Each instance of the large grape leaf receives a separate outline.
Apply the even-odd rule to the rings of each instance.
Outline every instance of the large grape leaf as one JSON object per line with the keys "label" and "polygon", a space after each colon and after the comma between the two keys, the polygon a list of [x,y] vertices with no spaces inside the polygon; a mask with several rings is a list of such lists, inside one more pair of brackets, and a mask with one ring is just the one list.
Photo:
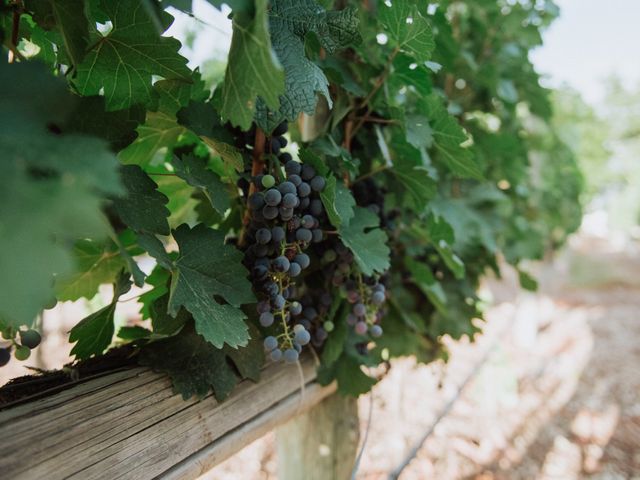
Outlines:
{"label": "large grape leaf", "polygon": [[74,246],[73,252],[76,268],[74,272],[56,277],[55,288],[58,301],[74,301],[80,298],[93,298],[97,293],[100,285],[110,283],[125,266],[124,260],[119,254],[119,250],[113,243],[105,244],[88,239],[80,239]]}
{"label": "large grape leaf", "polygon": [[192,229],[184,223],[174,231],[173,235],[179,247],[179,254],[173,266],[170,294],[169,313],[176,316],[182,306],[193,315],[197,332],[219,349],[225,344],[234,347],[246,345],[249,338],[248,327],[244,321],[246,316],[238,307],[243,304],[256,301],[247,278],[248,273],[242,264],[242,253],[232,246],[224,244],[224,234],[200,224]]}
{"label": "large grape leaf", "polygon": [[421,102],[421,107],[423,108],[433,132],[434,145],[446,165],[452,173],[460,177],[482,179],[483,174],[470,149],[461,146],[464,142],[468,141],[468,137],[456,119],[449,114],[440,99],[433,93]]}
{"label": "large grape leaf", "polygon": [[254,13],[248,12],[236,13],[233,17],[233,34],[229,56],[230,60],[227,64],[224,82],[222,86],[220,110],[223,117],[235,125],[247,130],[251,124],[254,115],[256,99],[259,95],[269,108],[277,109],[279,95],[284,92],[284,73],[272,50],[267,11],[268,0],[256,0]]}
{"label": "large grape leaf", "polygon": [[313,32],[326,52],[330,54],[359,40],[357,10],[349,8],[339,11],[326,11],[313,0],[275,0],[270,3],[269,24],[273,47],[285,71],[285,91],[280,97],[280,106],[278,112],[271,111],[263,100],[257,103],[256,121],[263,129],[270,131],[285,118],[293,122],[301,111],[311,115],[315,112],[318,94],[324,95],[331,107],[332,102],[328,89],[328,81],[322,70],[305,55],[304,38],[309,32]]}
{"label": "large grape leaf", "polygon": [[86,359],[93,355],[98,355],[104,352],[111,343],[114,333],[114,316],[117,303],[120,297],[129,291],[132,284],[128,273],[121,272],[114,285],[113,299],[108,305],[90,315],[82,320],[71,329],[69,339],[71,343],[77,342],[71,351],[71,355],[75,355],[76,359]]}
{"label": "large grape leaf", "polygon": [[[108,16],[112,27],[105,35],[96,30],[91,32],[91,48],[77,68],[77,75],[74,82],[79,92],[83,95],[104,94],[107,110],[117,110],[129,107],[138,103],[149,105],[154,98],[154,91],[152,87],[152,77],[156,75],[168,79],[179,79],[190,83],[191,70],[187,67],[187,60],[177,53],[181,43],[174,39],[161,36],[158,31],[158,22],[150,13],[143,2],[135,0],[101,0],[100,9]],[[163,28],[168,28],[173,19],[167,12],[158,12]]]}
{"label": "large grape leaf", "polygon": [[122,181],[126,189],[126,195],[114,198],[114,206],[123,222],[136,231],[169,235],[170,229],[167,221],[170,211],[165,206],[168,201],[167,197],[157,190],[157,185],[138,165],[122,165],[121,170]]}
{"label": "large grape leaf", "polygon": [[59,33],[67,54],[73,65],[79,64],[83,59],[89,43],[89,26],[85,9],[86,3],[82,0],[25,0],[25,9],[31,13],[34,20],[39,26],[46,30],[56,29]]}
{"label": "large grape leaf", "polygon": [[72,273],[75,265],[72,250],[77,238],[100,238],[108,232],[101,212],[105,195],[122,193],[117,171],[117,160],[103,141],[87,136],[49,134],[48,127],[62,125],[74,105],[73,96],[69,95],[64,81],[53,78],[41,64],[23,62],[10,65],[0,62],[0,82],[3,86],[3,93],[0,97],[0,147],[3,157],[3,172],[0,191],[0,266],[0,315],[14,326],[30,324],[40,310],[54,298],[53,274],[63,275]]}
{"label": "large grape leaf", "polygon": [[[430,59],[435,46],[431,24],[421,13],[415,0],[393,0],[393,2],[378,2],[378,19],[384,25],[387,32],[397,48],[413,56],[416,60],[424,62]],[[426,2],[422,7],[426,7]]]}
{"label": "large grape leaf", "polygon": [[196,332],[192,325],[187,325],[179,334],[164,340],[151,343],[143,348],[140,358],[140,363],[166,373],[170,376],[175,391],[185,399],[195,396],[203,399],[211,389],[217,400],[222,401],[227,397],[238,381],[238,377],[228,360],[229,356],[242,376],[257,380],[257,375],[264,361],[263,349],[256,337],[248,346],[238,350],[222,350],[215,347]]}
{"label": "large grape leaf", "polygon": [[379,228],[379,220],[378,216],[366,208],[356,207],[354,210],[354,216],[351,220],[348,225],[342,225],[338,230],[342,242],[352,251],[356,262],[363,274],[368,276],[372,275],[376,272],[381,273],[388,269],[390,265],[390,250],[386,243],[388,239],[386,233]]}

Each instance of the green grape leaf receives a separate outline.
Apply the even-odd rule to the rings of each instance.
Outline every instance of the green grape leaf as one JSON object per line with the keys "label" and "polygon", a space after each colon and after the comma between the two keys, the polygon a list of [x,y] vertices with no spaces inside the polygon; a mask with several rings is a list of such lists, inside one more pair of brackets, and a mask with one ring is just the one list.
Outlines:
{"label": "green grape leaf", "polygon": [[143,319],[147,319],[152,317],[152,305],[154,301],[169,292],[168,285],[170,277],[169,267],[164,267],[157,265],[145,279],[146,284],[155,287],[139,296],[138,302],[141,306],[140,309],[140,313]]}
{"label": "green grape leaf", "polygon": [[462,279],[465,275],[465,267],[463,262],[454,252],[452,246],[455,241],[455,237],[453,228],[443,217],[438,217],[432,214],[427,218],[427,228],[429,237],[435,248],[444,262],[457,279]]}
{"label": "green grape leaf", "polygon": [[161,335],[172,335],[179,331],[191,317],[184,309],[180,309],[177,315],[173,316],[168,313],[169,297],[168,293],[155,299],[149,306],[149,313],[151,318],[153,333]]}
{"label": "green grape leaf", "polygon": [[400,149],[395,151],[400,154],[394,155],[393,164],[393,168],[389,171],[402,186],[411,197],[416,211],[421,213],[427,204],[437,193],[436,181],[432,178],[429,172],[424,166],[416,165],[409,155],[403,155],[404,152]]}
{"label": "green grape leaf", "polygon": [[412,259],[406,259],[409,261],[405,261],[405,266],[411,274],[413,283],[422,291],[436,308],[440,312],[446,313],[447,309],[447,297],[441,285],[435,279],[429,267],[425,264],[413,261]]}
{"label": "green grape leaf", "polygon": [[[242,253],[230,245],[224,245],[224,235],[201,224],[191,229],[184,223],[172,233],[180,249],[179,256],[175,262],[170,294],[169,311],[170,315],[176,315],[181,307],[186,308],[194,317],[196,329],[208,341],[220,349],[225,344],[234,347],[246,345],[249,338],[247,325],[244,321],[246,316],[238,307],[243,304],[256,302],[247,278],[248,273],[241,262]],[[229,303],[221,303],[222,299]]]}
{"label": "green grape leaf", "polygon": [[534,292],[538,290],[538,283],[535,278],[528,273],[522,270],[518,269],[519,282],[522,288]]}
{"label": "green grape leaf", "polygon": [[84,58],[89,42],[89,26],[85,9],[85,3],[81,0],[26,0],[25,5],[26,10],[30,11],[35,22],[45,30],[57,29],[64,44],[68,58],[72,61],[73,65],[78,65]]}
{"label": "green grape leaf", "polygon": [[152,335],[151,331],[143,327],[139,326],[124,326],[119,329],[117,333],[117,337],[129,341],[133,341],[148,338]]}
{"label": "green grape leaf", "polygon": [[56,277],[55,285],[56,297],[59,301],[73,301],[83,298],[91,299],[97,294],[100,285],[113,282],[117,275],[125,266],[124,261],[120,255],[117,247],[111,243],[107,245],[87,239],[81,239],[76,242],[73,249],[73,254],[76,265],[75,272]]}
{"label": "green grape leaf", "polygon": [[379,228],[379,219],[377,215],[365,208],[359,207],[354,208],[354,216],[348,225],[341,226],[338,230],[341,240],[352,251],[355,260],[362,273],[368,276],[386,271],[390,265],[390,250],[386,243],[388,239],[386,233]]}
{"label": "green grape leaf", "polygon": [[435,149],[439,152],[445,164],[451,172],[460,177],[467,178],[482,179],[483,175],[479,165],[474,159],[471,150],[460,145],[468,140],[467,135],[454,117],[449,114],[439,98],[435,95],[431,95],[421,103],[429,120],[429,123],[433,132],[433,137]]}
{"label": "green grape leaf", "polygon": [[123,164],[135,164],[143,167],[159,165],[170,158],[173,147],[186,137],[185,143],[192,143],[198,140],[196,136],[190,133],[186,127],[177,123],[176,119],[170,115],[163,112],[148,112],[145,123],[137,128],[138,138],[118,155]]}
{"label": "green grape leaf", "polygon": [[357,10],[350,8],[339,11],[326,11],[313,0],[275,0],[270,3],[269,24],[273,47],[285,71],[285,91],[280,97],[279,112],[270,111],[268,103],[261,98],[257,103],[256,122],[266,131],[270,131],[284,119],[294,121],[302,111],[310,115],[314,114],[317,101],[317,94],[323,95],[331,108],[332,102],[328,89],[328,81],[322,70],[305,55],[304,37],[309,33],[313,32],[326,52],[330,54],[360,40]]}
{"label": "green grape leaf", "polygon": [[206,167],[206,160],[198,158],[192,155],[186,155],[181,158],[176,156],[173,160],[173,164],[177,175],[182,178],[191,186],[201,189],[209,200],[217,212],[223,215],[230,206],[229,195],[229,191],[218,175]]}
{"label": "green grape leaf", "polygon": [[253,119],[257,96],[261,97],[269,108],[276,109],[279,105],[278,96],[284,92],[284,73],[272,50],[268,21],[268,0],[256,0],[255,5],[255,10],[252,15],[247,12],[238,13],[233,16],[233,34],[229,56],[231,60],[227,63],[224,82],[222,86],[220,111],[223,117],[244,130],[249,128]]}
{"label": "green grape leaf", "polygon": [[[92,46],[81,63],[77,67],[77,74],[74,82],[80,94],[87,96],[103,93],[107,110],[120,110],[138,103],[149,105],[154,98],[154,91],[152,87],[152,77],[156,75],[168,79],[179,79],[190,83],[191,72],[187,66],[187,60],[177,53],[181,43],[174,39],[161,36],[158,31],[157,19],[152,16],[141,1],[130,0],[101,0],[99,9],[106,14],[111,22],[112,28],[104,35],[95,29],[91,34]],[[167,29],[173,19],[167,12],[159,12],[163,29]]]}
{"label": "green grape leaf", "polygon": [[221,401],[226,398],[237,383],[238,379],[228,363],[223,351],[215,347],[190,327],[169,338],[151,343],[143,347],[139,360],[141,364],[167,374],[171,379],[175,393],[180,393],[185,400],[195,396],[202,400],[212,389],[217,400]]}
{"label": "green grape leaf", "polygon": [[346,396],[352,396],[356,397],[369,391],[377,382],[377,380],[364,373],[358,360],[345,352],[343,352],[339,359],[329,366],[321,366],[318,371],[317,381],[322,385],[327,385],[336,379],[338,386],[338,392]]}
{"label": "green grape leaf", "polygon": [[73,133],[80,133],[105,139],[115,151],[122,149],[131,143],[136,139],[136,127],[144,122],[145,112],[143,107],[136,105],[126,109],[114,111],[106,111],[104,96],[80,97],[76,108],[63,127],[63,131]]}
{"label": "green grape leaf", "polygon": [[261,333],[255,325],[249,324],[250,341],[248,346],[236,349],[226,346],[223,349],[224,353],[232,360],[242,378],[247,378],[257,382],[259,380],[262,367],[265,361],[265,354],[261,339]]}
{"label": "green grape leaf", "polygon": [[71,329],[69,339],[70,343],[77,343],[70,352],[78,359],[85,359],[103,353],[111,343],[114,333],[114,316],[117,303],[119,298],[130,290],[132,284],[128,274],[121,272],[114,284],[114,291],[113,298],[110,304],[95,312],[82,320]]}
{"label": "green grape leaf", "polygon": [[138,165],[122,165],[121,170],[122,180],[127,192],[126,196],[114,198],[114,206],[123,222],[136,231],[168,235],[170,231],[167,219],[170,213],[165,206],[169,199],[157,190],[157,185]]}
{"label": "green grape leaf", "polygon": [[434,38],[430,22],[421,14],[414,0],[394,0],[389,4],[381,1],[378,5],[378,20],[384,25],[387,32],[398,49],[412,56],[418,61],[425,62],[429,60],[435,47]]}
{"label": "green grape leaf", "polygon": [[233,138],[229,135],[220,122],[220,117],[218,113],[210,102],[190,102],[186,107],[181,109],[177,114],[178,122],[187,127],[193,132],[200,136],[201,140],[211,149],[213,153],[219,155],[227,165],[239,172],[244,171],[244,161],[242,155],[239,150],[229,143],[233,143]]}

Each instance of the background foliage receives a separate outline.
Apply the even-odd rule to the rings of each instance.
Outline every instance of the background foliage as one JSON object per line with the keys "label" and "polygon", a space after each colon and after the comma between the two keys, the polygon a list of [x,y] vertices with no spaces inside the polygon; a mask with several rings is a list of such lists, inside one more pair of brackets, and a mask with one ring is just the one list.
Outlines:
{"label": "background foliage", "polygon": [[[331,230],[352,253],[358,274],[382,279],[388,291],[381,338],[358,335],[346,324],[345,291],[337,286],[332,292],[334,329],[319,350],[321,382],[338,381],[341,392],[355,395],[367,391],[376,381],[361,370],[400,355],[414,355],[425,363],[443,355],[439,338],[475,334],[482,311],[476,288],[488,269],[498,273],[502,259],[519,270],[522,287],[535,289],[535,281],[522,267],[523,260],[543,258],[579,226],[583,181],[572,152],[564,145],[552,120],[550,92],[541,87],[527,53],[541,43],[540,31],[559,13],[552,1],[393,1],[232,0],[233,39],[222,81],[210,87],[180,54],[180,42],[162,35],[173,20],[166,7],[190,11],[190,1],[78,0],[3,0],[0,21],[0,38],[13,63],[0,63],[0,144],[5,157],[0,206],[0,320],[5,338],[14,338],[21,327],[31,325],[40,311],[61,302],[93,297],[101,284],[114,284],[113,302],[79,322],[69,336],[77,359],[101,354],[113,345],[131,341],[141,350],[140,362],[167,372],[183,396],[213,394],[223,399],[241,377],[257,379],[264,357],[255,306],[257,300],[241,258],[246,201],[242,180],[250,181],[257,160],[250,144],[238,140],[255,124],[268,135],[283,120],[290,121],[288,153],[322,173],[328,182],[321,195]],[[114,311],[133,285],[146,288],[137,300],[147,325],[114,330]],[[147,254],[157,262],[151,271],[142,271],[137,262]],[[375,213],[366,208],[372,195],[380,207]]]}

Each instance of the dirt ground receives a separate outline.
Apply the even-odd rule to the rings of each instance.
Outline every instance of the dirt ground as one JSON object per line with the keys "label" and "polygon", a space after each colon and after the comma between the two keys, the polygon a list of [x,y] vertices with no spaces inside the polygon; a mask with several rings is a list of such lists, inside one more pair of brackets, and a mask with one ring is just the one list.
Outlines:
{"label": "dirt ground", "polygon": [[[475,343],[450,341],[451,361],[446,365],[417,366],[411,359],[396,360],[389,374],[360,403],[361,431],[370,430],[356,479],[369,480],[389,479],[412,480],[437,479],[454,480],[597,479],[601,480],[640,479],[640,247],[631,243],[615,248],[606,240],[583,236],[574,238],[566,251],[549,264],[539,268],[540,291],[536,293],[516,293],[512,279],[488,282],[483,293],[494,301],[487,313],[485,332]],[[277,479],[274,432],[257,441],[201,478],[205,480]],[[372,421],[367,422],[371,401],[373,406]],[[406,458],[415,447],[418,451],[410,461]],[[471,376],[464,389],[459,388]],[[419,441],[433,430],[423,443]]]}

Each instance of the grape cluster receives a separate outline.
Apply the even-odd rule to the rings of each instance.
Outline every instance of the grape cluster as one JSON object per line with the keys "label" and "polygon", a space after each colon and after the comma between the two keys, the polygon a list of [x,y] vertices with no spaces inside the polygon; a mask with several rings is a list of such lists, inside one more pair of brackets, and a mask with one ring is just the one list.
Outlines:
{"label": "grape cluster", "polygon": [[330,285],[343,289],[347,300],[352,306],[346,320],[359,336],[369,333],[372,337],[380,337],[383,333],[380,323],[384,315],[384,304],[386,300],[386,286],[377,278],[363,276],[355,265],[353,253],[340,242],[336,241],[332,247],[325,250],[322,256],[322,261],[325,265],[324,273]]}
{"label": "grape cluster", "polygon": [[0,348],[0,367],[4,366],[10,361],[12,349],[15,347],[14,355],[17,360],[23,361],[28,359],[31,353],[31,350],[37,347],[41,341],[41,335],[35,330],[20,330],[17,333],[20,338],[20,343],[17,342],[15,338],[15,331],[10,328],[2,332],[2,336],[7,340],[11,340],[12,344],[9,346],[4,348]]}
{"label": "grape cluster", "polygon": [[[314,168],[291,159],[288,153],[284,152],[279,155],[279,161],[286,161],[284,168],[285,176],[277,181],[276,176],[283,177],[280,166],[273,169],[275,176],[269,173],[257,175],[252,179],[253,187],[247,201],[250,217],[245,234],[249,244],[245,252],[245,263],[250,269],[254,288],[262,298],[256,307],[261,326],[279,332],[264,339],[264,346],[273,361],[283,359],[288,362],[295,362],[303,346],[311,341],[310,325],[308,321],[312,311],[297,300],[296,281],[311,264],[311,258],[306,252],[310,245],[322,242],[324,238],[321,220],[325,218],[323,206],[318,194],[325,188],[326,179],[317,173]],[[279,126],[270,140],[271,149],[275,154],[284,144],[284,137],[276,135],[283,132]]]}

